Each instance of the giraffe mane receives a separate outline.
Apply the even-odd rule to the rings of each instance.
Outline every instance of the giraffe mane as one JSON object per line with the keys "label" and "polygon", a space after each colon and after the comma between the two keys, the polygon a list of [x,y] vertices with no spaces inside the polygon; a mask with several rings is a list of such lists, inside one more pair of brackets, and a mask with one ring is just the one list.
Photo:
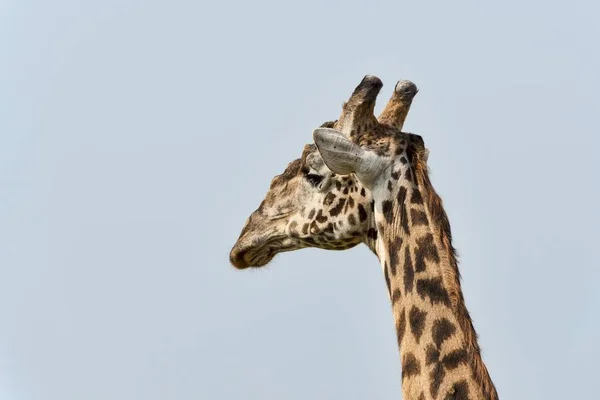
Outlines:
{"label": "giraffe mane", "polygon": [[421,137],[417,135],[410,135],[409,152],[419,188],[424,192],[424,200],[431,217],[432,224],[440,242],[447,251],[447,263],[442,263],[442,274],[453,307],[456,312],[457,318],[465,335],[467,350],[471,356],[470,361],[475,380],[481,384],[486,399],[497,400],[498,394],[487,369],[481,357],[481,350],[477,340],[478,336],[476,332],[471,318],[465,304],[460,282],[461,278],[458,266],[458,257],[457,252],[452,243],[452,235],[448,217],[444,209],[442,200],[435,190],[429,178],[429,169],[426,163],[428,152]]}

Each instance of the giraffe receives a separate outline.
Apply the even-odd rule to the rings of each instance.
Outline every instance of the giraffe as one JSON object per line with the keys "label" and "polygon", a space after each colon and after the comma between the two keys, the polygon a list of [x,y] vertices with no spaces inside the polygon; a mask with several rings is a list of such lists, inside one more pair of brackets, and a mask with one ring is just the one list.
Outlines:
{"label": "giraffe", "polygon": [[391,98],[378,120],[373,114],[376,98],[383,84],[377,77],[366,75],[343,107],[341,115],[335,123],[328,123],[313,132],[314,146],[306,146],[301,158],[291,163],[283,174],[275,178],[265,199],[257,211],[251,215],[230,255],[231,262],[238,268],[266,265],[276,253],[311,246],[333,249],[344,249],[363,242],[376,254],[382,267],[394,316],[402,368],[402,391],[404,399],[497,399],[498,395],[481,356],[476,334],[463,298],[456,256],[452,242],[450,226],[440,198],[429,181],[427,163],[428,151],[421,136],[402,132],[401,128],[417,90],[415,85],[407,81],[398,83]]}

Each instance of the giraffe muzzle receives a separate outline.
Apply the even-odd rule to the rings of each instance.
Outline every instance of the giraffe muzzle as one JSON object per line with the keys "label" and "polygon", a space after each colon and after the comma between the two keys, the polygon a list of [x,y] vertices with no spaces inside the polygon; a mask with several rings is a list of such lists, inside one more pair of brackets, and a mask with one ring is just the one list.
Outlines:
{"label": "giraffe muzzle", "polygon": [[232,265],[238,269],[245,269],[251,267],[261,267],[269,263],[278,252],[278,241],[267,241],[259,243],[254,242],[248,245],[242,242],[238,241],[231,250],[230,255],[230,261]]}

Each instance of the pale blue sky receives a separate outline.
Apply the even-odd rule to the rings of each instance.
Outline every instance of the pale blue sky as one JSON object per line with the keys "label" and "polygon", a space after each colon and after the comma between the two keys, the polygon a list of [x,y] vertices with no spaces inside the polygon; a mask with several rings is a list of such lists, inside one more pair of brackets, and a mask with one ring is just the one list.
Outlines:
{"label": "pale blue sky", "polygon": [[0,9],[0,400],[263,399],[399,399],[400,371],[392,316],[380,267],[365,246],[341,253],[310,249],[278,256],[270,268],[239,272],[228,264],[228,253],[250,212],[258,206],[274,176],[299,154],[316,126],[339,115],[340,106],[366,73],[384,80],[378,111],[399,79],[411,79],[420,89],[404,129],[423,135],[431,153],[432,180],[445,202],[461,258],[464,293],[494,382],[502,399],[596,398],[600,350],[599,161],[600,69],[598,6],[593,1],[513,1],[483,2],[231,1],[227,2],[103,0],[94,2],[3,0]]}

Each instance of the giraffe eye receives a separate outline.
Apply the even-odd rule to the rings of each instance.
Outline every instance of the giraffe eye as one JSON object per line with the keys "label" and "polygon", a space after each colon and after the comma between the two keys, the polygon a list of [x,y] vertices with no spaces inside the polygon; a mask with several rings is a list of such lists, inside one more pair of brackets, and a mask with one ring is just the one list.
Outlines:
{"label": "giraffe eye", "polygon": [[313,174],[306,174],[306,178],[312,185],[316,187],[320,184],[323,179],[323,177],[319,175]]}

